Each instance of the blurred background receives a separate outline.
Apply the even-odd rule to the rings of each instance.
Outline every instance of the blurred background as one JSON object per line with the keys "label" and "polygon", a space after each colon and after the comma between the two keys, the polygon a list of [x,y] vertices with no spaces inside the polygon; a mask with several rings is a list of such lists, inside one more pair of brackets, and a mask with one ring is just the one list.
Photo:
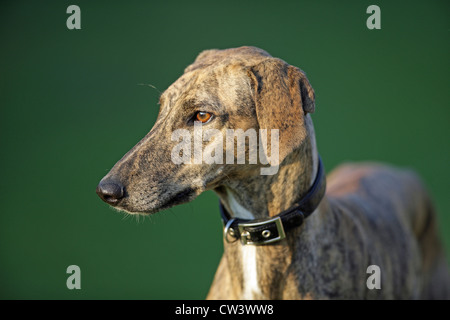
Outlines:
{"label": "blurred background", "polygon": [[[439,214],[440,227],[449,255],[450,239],[449,66],[450,3],[446,1],[335,1],[126,1],[2,1],[0,5],[0,148],[0,299],[204,299],[207,293],[222,253],[222,230],[217,198],[213,192],[206,192],[194,201],[146,218],[137,218],[114,211],[99,199],[95,192],[96,184],[122,156],[150,130],[157,116],[159,91],[163,92],[204,49],[237,47],[244,45],[257,46],[305,71],[316,93],[316,112],[313,116],[319,149],[327,171],[345,161],[376,160],[414,169],[422,176],[434,198]],[[381,30],[368,30],[366,9],[371,3],[381,7]],[[66,9],[73,3],[81,8],[81,30],[68,30]],[[81,290],[68,290],[66,268],[73,264],[81,267]]]}

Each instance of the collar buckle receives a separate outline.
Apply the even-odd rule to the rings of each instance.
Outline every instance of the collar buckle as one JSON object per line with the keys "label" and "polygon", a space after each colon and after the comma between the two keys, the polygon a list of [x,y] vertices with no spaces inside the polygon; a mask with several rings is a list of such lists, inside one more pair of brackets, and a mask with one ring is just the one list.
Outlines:
{"label": "collar buckle", "polygon": [[284,228],[282,222],[281,217],[277,217],[261,222],[255,222],[239,223],[238,226],[241,242],[244,245],[257,245],[266,244],[278,241],[286,238]]}

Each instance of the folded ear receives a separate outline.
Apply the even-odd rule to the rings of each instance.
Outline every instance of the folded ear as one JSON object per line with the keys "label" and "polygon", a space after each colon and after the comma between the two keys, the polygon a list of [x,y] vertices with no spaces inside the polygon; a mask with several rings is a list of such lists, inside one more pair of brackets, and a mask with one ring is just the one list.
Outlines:
{"label": "folded ear", "polygon": [[314,113],[315,109],[315,95],[314,91],[307,78],[304,72],[298,68],[293,66],[289,66],[290,74],[289,76],[292,80],[292,84],[294,87],[294,92],[296,95],[300,95],[301,102],[301,106],[305,114],[308,113]]}
{"label": "folded ear", "polygon": [[192,64],[185,68],[184,72],[186,73],[210,64],[215,60],[217,59],[217,55],[221,51],[217,49],[208,49],[210,50],[205,50],[200,53]]}
{"label": "folded ear", "polygon": [[261,129],[267,129],[268,133],[272,129],[279,129],[279,163],[281,163],[287,155],[300,146],[306,135],[306,129],[304,123],[304,114],[314,112],[315,105],[314,100],[314,92],[304,73],[299,69],[277,58],[269,58],[254,66],[249,69],[248,73],[252,80],[253,84],[255,104],[257,119]]}

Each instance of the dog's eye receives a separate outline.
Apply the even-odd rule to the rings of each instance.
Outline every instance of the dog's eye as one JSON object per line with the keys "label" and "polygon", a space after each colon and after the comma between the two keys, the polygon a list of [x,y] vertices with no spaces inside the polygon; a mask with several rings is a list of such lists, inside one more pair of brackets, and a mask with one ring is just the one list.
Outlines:
{"label": "dog's eye", "polygon": [[212,115],[211,113],[200,111],[199,113],[198,111],[195,117],[196,121],[201,121],[199,122],[205,123],[209,121],[211,119]]}

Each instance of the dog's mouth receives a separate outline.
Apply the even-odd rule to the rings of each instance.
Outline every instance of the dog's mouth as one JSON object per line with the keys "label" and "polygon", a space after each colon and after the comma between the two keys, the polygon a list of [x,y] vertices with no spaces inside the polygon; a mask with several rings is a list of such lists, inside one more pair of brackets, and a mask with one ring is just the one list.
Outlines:
{"label": "dog's mouth", "polygon": [[191,201],[193,197],[195,197],[196,194],[195,189],[189,187],[189,188],[183,190],[175,194],[165,201],[160,207],[158,211],[162,210],[167,209],[176,205],[185,203]]}
{"label": "dog's mouth", "polygon": [[189,187],[171,195],[167,195],[167,193],[163,196],[157,197],[151,201],[136,200],[134,201],[130,198],[130,194],[116,205],[112,205],[117,209],[132,214],[150,215],[170,208],[174,206],[192,201],[197,195],[197,191],[193,188]]}

